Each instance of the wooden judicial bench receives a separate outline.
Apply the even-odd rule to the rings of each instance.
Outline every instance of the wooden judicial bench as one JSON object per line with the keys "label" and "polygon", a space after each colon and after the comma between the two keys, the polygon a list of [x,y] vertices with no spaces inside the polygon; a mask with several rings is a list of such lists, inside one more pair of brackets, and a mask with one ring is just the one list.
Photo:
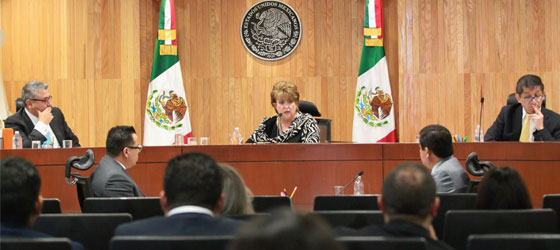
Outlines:
{"label": "wooden judicial bench", "polygon": [[[158,196],[163,185],[163,175],[167,161],[178,154],[194,151],[206,153],[212,156],[219,162],[228,164],[236,168],[243,177],[247,185],[255,195],[278,195],[285,188],[290,192],[296,185],[298,188],[293,197],[294,208],[303,211],[311,211],[314,197],[318,195],[332,195],[334,191],[333,186],[347,184],[359,171],[364,170],[363,178],[365,193],[376,194],[381,192],[383,177],[398,164],[409,161],[420,162],[418,143],[387,143],[385,144],[280,144],[234,145],[183,146],[145,147],[141,152],[136,167],[127,170],[147,196]],[[494,142],[492,143],[454,143],[455,155],[464,165],[468,153],[477,152],[480,160],[493,162],[497,166],[511,166],[518,170],[524,179],[531,195],[534,207],[541,207],[543,194],[560,193],[560,143],[526,143]],[[44,198],[60,198],[63,212],[68,213],[80,212],[75,186],[66,185],[64,174],[66,160],[70,157],[83,155],[87,148],[74,148],[70,149],[42,149],[0,150],[0,157],[19,156],[26,158],[36,165],[42,178],[42,186],[41,193]],[[105,154],[105,148],[91,148],[94,152],[96,165]],[[80,173],[88,177],[94,168]],[[344,193],[350,195],[353,191],[352,184]]]}

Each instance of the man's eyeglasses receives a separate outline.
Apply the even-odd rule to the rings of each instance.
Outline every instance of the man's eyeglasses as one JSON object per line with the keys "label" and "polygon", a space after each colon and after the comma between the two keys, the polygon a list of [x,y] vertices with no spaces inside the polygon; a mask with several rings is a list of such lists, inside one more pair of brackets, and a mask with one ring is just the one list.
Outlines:
{"label": "man's eyeglasses", "polygon": [[142,150],[143,146],[141,145],[137,145],[139,146],[127,146],[127,148],[134,149],[138,149],[140,153]]}
{"label": "man's eyeglasses", "polygon": [[533,96],[525,97],[522,99],[526,102],[531,102],[534,98],[537,101],[541,101],[541,99],[544,100],[545,96],[543,95],[539,95],[537,96]]}
{"label": "man's eyeglasses", "polygon": [[52,100],[52,96],[49,96],[43,99],[31,99],[29,100],[44,102],[50,102]]}

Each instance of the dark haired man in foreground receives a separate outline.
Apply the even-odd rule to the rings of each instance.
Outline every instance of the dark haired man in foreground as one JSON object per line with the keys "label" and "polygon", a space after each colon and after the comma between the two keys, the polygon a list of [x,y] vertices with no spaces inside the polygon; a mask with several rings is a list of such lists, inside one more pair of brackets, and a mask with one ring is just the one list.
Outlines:
{"label": "dark haired man in foreground", "polygon": [[[8,238],[12,237],[23,238],[52,238],[52,236],[30,229],[39,215],[41,211],[43,200],[40,194],[41,180],[38,172],[34,165],[25,159],[18,157],[8,157],[0,160],[0,176],[1,192],[0,196],[1,204],[1,217],[0,234],[1,238]],[[83,246],[77,242],[71,242],[72,250],[83,249]]]}
{"label": "dark haired man in foreground", "polygon": [[161,206],[165,216],[150,218],[120,225],[115,231],[115,236],[132,235],[185,235],[192,236],[211,235],[233,235],[242,222],[223,217],[216,217],[221,211],[224,200],[222,193],[222,178],[221,171],[217,163],[209,156],[194,152],[177,156],[168,163],[164,175],[164,189],[161,193]]}

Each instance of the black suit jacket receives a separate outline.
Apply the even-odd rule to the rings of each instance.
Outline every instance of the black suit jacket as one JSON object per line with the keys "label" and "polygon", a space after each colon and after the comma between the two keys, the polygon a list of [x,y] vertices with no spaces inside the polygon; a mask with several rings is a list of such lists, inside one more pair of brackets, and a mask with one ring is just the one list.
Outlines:
{"label": "black suit jacket", "polygon": [[[5,124],[5,128],[13,128],[15,134],[15,131],[20,131],[20,135],[22,136],[23,148],[31,148],[31,141],[36,140],[40,140],[42,144],[47,138],[38,131],[34,129],[34,124],[25,112],[25,108],[22,108],[14,114],[6,119]],[[50,124],[49,124],[55,135],[60,146],[62,147],[62,140],[72,140],[72,147],[80,147],[79,140],[77,137],[68,126],[60,109],[52,106],[52,112],[53,118]]]}
{"label": "black suit jacket", "polygon": [[[40,232],[31,229],[23,225],[14,225],[0,224],[0,234],[1,238],[17,237],[20,238],[52,238],[53,236]],[[71,245],[73,250],[82,250],[84,249],[83,245],[78,242],[71,241]]]}
{"label": "black suit jacket", "polygon": [[[521,104],[516,104],[504,106],[501,110],[496,120],[493,124],[487,131],[484,137],[484,141],[519,141],[522,125],[523,108]],[[560,115],[552,111],[542,107],[541,111],[544,117],[544,129],[540,131],[536,131],[533,133],[534,141],[556,141],[560,140]]]}
{"label": "black suit jacket", "polygon": [[94,197],[143,197],[145,196],[141,190],[127,172],[116,160],[109,156],[105,155],[93,172],[91,176],[92,189]]}
{"label": "black suit jacket", "polygon": [[242,224],[243,222],[224,217],[214,217],[206,214],[196,213],[182,213],[167,217],[159,216],[123,224],[119,225],[115,231],[115,236],[175,236],[179,235],[194,236],[222,236],[233,235]]}

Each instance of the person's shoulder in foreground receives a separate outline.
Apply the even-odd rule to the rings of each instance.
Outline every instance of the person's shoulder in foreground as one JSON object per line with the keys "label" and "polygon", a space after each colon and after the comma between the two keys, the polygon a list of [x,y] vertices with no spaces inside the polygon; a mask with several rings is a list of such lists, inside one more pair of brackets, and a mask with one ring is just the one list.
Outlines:
{"label": "person's shoulder in foreground", "polygon": [[[50,238],[53,236],[30,229],[34,224],[41,211],[43,201],[40,192],[41,180],[38,171],[32,163],[20,157],[7,157],[0,160],[0,175],[1,195],[0,193],[1,213],[0,236],[3,238],[15,237],[42,238]],[[77,242],[71,242],[72,249],[77,250],[83,249],[83,246]]]}
{"label": "person's shoulder in foreground", "polygon": [[193,152],[177,156],[168,162],[164,176],[164,186],[161,195],[161,205],[165,215],[146,219],[120,225],[115,231],[115,235],[192,235],[196,236],[205,235],[231,235],[241,226],[242,222],[219,216],[223,206],[224,198],[222,191],[222,178],[221,170],[215,160],[204,154]]}
{"label": "person's shoulder in foreground", "polygon": [[540,77],[533,75],[525,75],[519,79],[517,83],[515,97],[518,103],[505,106],[501,110],[498,116],[492,125],[487,131],[484,137],[484,141],[519,141],[523,142],[544,141],[560,141],[560,115],[555,112],[544,107],[546,96],[544,85]]}

